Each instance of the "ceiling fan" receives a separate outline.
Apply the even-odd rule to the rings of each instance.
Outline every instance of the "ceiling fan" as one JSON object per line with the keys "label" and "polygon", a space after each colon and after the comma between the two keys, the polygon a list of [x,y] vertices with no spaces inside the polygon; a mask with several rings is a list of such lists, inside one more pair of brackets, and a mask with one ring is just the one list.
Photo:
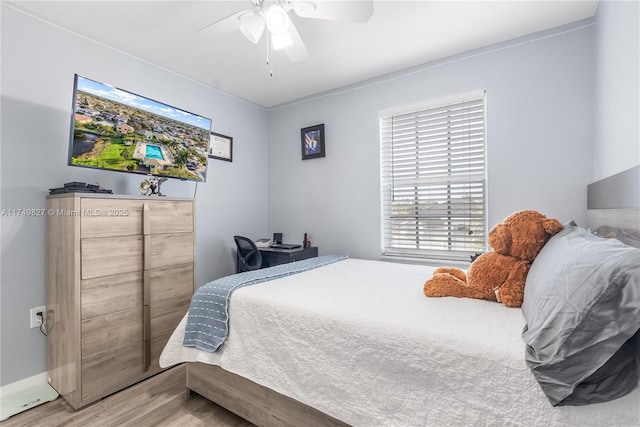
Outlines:
{"label": "ceiling fan", "polygon": [[219,36],[230,33],[238,29],[251,42],[258,43],[266,29],[268,44],[274,51],[283,50],[291,62],[297,62],[306,59],[309,55],[304,43],[290,18],[288,13],[292,11],[298,16],[305,18],[358,22],[367,22],[373,13],[373,5],[372,0],[353,0],[349,1],[319,0],[310,1],[300,0],[250,0],[254,9],[240,11],[202,28],[198,31],[209,36]]}

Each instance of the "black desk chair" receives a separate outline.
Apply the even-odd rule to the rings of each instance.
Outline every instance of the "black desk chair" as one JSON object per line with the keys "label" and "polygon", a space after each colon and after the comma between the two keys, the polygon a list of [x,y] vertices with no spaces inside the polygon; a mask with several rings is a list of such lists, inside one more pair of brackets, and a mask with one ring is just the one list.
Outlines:
{"label": "black desk chair", "polygon": [[260,269],[262,265],[262,256],[256,245],[251,239],[241,236],[235,235],[234,239],[237,246],[237,264],[236,273],[247,271]]}

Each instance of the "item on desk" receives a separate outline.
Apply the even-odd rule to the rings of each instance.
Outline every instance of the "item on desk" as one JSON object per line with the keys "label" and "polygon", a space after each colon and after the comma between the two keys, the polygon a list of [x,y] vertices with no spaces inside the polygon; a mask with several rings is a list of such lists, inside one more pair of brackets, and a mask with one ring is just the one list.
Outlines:
{"label": "item on desk", "polygon": [[305,232],[305,240],[303,246],[305,248],[310,248],[311,246],[311,240],[310,236],[308,236]]}
{"label": "item on desk", "polygon": [[268,248],[272,242],[272,240],[267,238],[263,238],[256,240],[255,243],[258,248]]}
{"label": "item on desk", "polygon": [[299,244],[279,243],[272,243],[270,246],[270,248],[279,249],[296,249],[301,247],[301,245]]}
{"label": "item on desk", "polygon": [[282,243],[283,239],[283,233],[274,233],[273,236],[273,243],[278,244]]}
{"label": "item on desk", "polygon": [[307,233],[304,233],[303,244],[303,248],[307,248]]}

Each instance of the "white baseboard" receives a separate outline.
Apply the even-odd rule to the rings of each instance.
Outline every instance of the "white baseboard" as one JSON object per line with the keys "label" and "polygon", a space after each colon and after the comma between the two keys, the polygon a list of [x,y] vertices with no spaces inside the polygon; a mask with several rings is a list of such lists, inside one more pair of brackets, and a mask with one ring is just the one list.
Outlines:
{"label": "white baseboard", "polygon": [[41,373],[15,382],[4,386],[0,387],[0,397],[15,393],[39,384],[48,383],[47,372],[43,372]]}
{"label": "white baseboard", "polygon": [[46,371],[45,372],[28,378],[0,387],[0,422],[16,414],[44,403],[54,400],[58,397],[58,393],[49,385]]}

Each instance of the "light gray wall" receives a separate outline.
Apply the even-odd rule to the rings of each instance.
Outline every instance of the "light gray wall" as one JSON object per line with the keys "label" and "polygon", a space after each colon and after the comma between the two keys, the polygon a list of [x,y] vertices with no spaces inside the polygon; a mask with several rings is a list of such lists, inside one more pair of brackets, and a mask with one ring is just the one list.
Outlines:
{"label": "light gray wall", "polygon": [[[67,162],[74,73],[113,85],[213,119],[213,130],[234,137],[234,158],[232,163],[210,159],[207,182],[197,186],[196,282],[198,286],[234,271],[233,233],[260,236],[267,232],[267,148],[263,141],[268,128],[266,111],[149,64],[67,32],[10,8],[3,2],[1,9],[1,209],[44,208],[48,189],[73,181],[97,182],[117,193],[135,195],[143,176],[66,166]],[[45,218],[3,216],[1,220],[2,232],[2,261],[0,296],[1,349],[0,384],[4,385],[45,371],[45,338],[38,330],[29,328],[29,308],[45,305]],[[177,197],[192,197],[196,190],[195,183],[170,180],[163,185],[163,193]]]}
{"label": "light gray wall", "polygon": [[[211,161],[207,183],[197,185],[197,285],[233,272],[231,235],[266,236],[275,231],[285,232],[285,241],[298,242],[307,231],[322,253],[345,253],[364,258],[378,258],[380,248],[378,110],[478,89],[487,89],[488,117],[489,224],[496,223],[515,209],[534,208],[563,220],[573,218],[584,224],[587,183],[637,164],[638,136],[638,44],[637,2],[606,2],[597,10],[595,30],[586,22],[520,39],[377,79],[330,94],[276,109],[264,111],[146,63],[98,45],[5,7],[1,7],[0,201],[1,209],[43,207],[47,189],[74,180],[97,182],[120,193],[136,194],[140,176],[110,173],[66,166],[73,73],[83,74],[214,119],[214,130],[234,137],[234,163]],[[0,386],[45,371],[44,336],[28,327],[28,308],[44,304],[44,220],[3,217],[1,223],[2,246],[0,296]],[[299,128],[325,122],[327,134],[327,158],[301,161]],[[172,196],[193,196],[196,184],[169,181],[162,188]],[[602,117],[613,109],[621,114],[612,118]],[[622,126],[622,136],[609,136]],[[594,140],[594,119],[600,123]],[[615,86],[622,75],[622,91]],[[598,109],[594,114],[594,86]],[[267,133],[270,147],[262,144]]]}
{"label": "light gray wall", "polygon": [[[486,90],[487,116],[488,220],[490,227],[512,212],[521,209],[535,209],[563,221],[574,219],[582,225],[586,219],[586,189],[591,177],[593,137],[593,31],[591,20],[493,46],[377,79],[345,89],[274,109],[269,112],[270,167],[269,176],[269,230],[283,232],[287,241],[299,241],[307,231],[321,253],[348,253],[355,257],[373,259],[380,257],[381,242],[378,111],[390,108],[482,89]],[[324,122],[326,133],[326,158],[301,161],[300,128]]]}
{"label": "light gray wall", "polygon": [[602,179],[640,164],[640,1],[612,1],[600,1],[595,17],[595,45],[596,55],[595,78],[596,116],[593,182]]}

